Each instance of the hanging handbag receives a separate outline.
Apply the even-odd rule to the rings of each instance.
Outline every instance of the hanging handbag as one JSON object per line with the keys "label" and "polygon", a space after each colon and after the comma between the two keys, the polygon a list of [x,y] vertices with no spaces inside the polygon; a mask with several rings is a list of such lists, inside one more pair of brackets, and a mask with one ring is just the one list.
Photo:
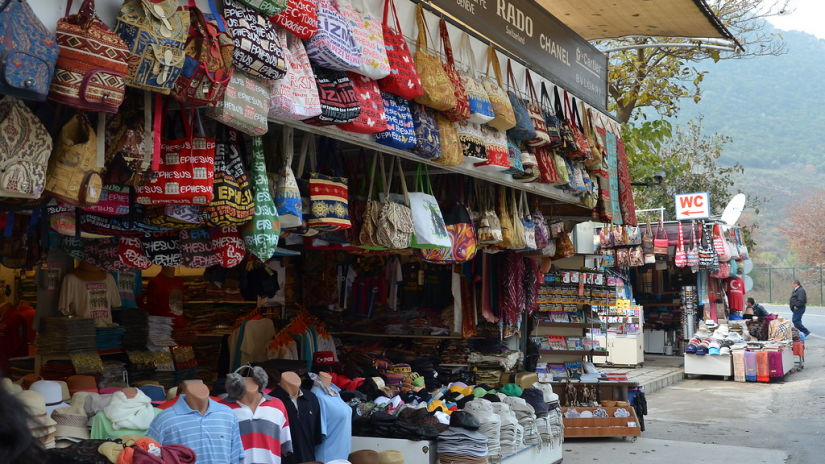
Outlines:
{"label": "hanging handbag", "polygon": [[108,182],[134,186],[148,182],[151,176],[150,171],[154,148],[145,142],[152,140],[152,132],[146,130],[147,124],[151,129],[152,123],[151,98],[150,94],[140,91],[131,89],[126,91],[126,97],[118,112],[113,117],[107,117],[107,124],[105,134],[105,165],[107,169],[106,175]]}
{"label": "hanging handbag", "polygon": [[726,262],[731,260],[730,252],[727,246],[726,241],[721,231],[720,225],[716,224],[713,227],[713,245],[717,255],[720,262]]}
{"label": "hanging handbag", "polygon": [[281,79],[287,71],[287,65],[275,25],[259,12],[245,5],[238,0],[224,0],[224,14],[227,26],[231,33],[234,43],[233,63],[236,69],[253,76],[269,80]]}
{"label": "hanging handbag", "polygon": [[492,103],[483,84],[477,79],[476,60],[470,41],[469,34],[463,31],[459,44],[459,52],[462,57],[462,61],[467,67],[461,75],[462,83],[467,96],[469,108],[469,121],[476,124],[484,124],[494,119],[495,115]]}
{"label": "hanging handbag", "polygon": [[567,158],[573,160],[590,160],[592,156],[589,146],[583,132],[578,110],[578,106],[575,98],[569,99],[567,91],[565,91],[564,96],[565,111],[568,116],[567,124],[571,131],[574,139],[576,149],[567,152]]}
{"label": "hanging handbag", "polygon": [[152,264],[143,251],[142,240],[140,237],[127,237],[119,237],[118,252],[120,261],[132,268],[143,270],[148,269]]}
{"label": "hanging handbag", "polygon": [[737,246],[741,259],[746,260],[750,259],[749,256],[749,252],[746,244],[739,229],[735,229],[736,238]]}
{"label": "hanging handbag", "polygon": [[508,204],[507,191],[504,186],[498,186],[498,195],[497,214],[501,227],[502,239],[498,245],[504,249],[515,249],[517,241],[515,235],[513,217]]}
{"label": "hanging handbag", "polygon": [[468,262],[476,256],[478,242],[473,227],[472,221],[465,205],[457,202],[444,216],[447,231],[449,235],[451,244],[450,248],[432,249],[427,249],[421,250],[421,256],[425,261],[438,264],[458,264]]}
{"label": "hanging handbag", "polygon": [[477,168],[495,171],[503,171],[510,168],[509,157],[509,153],[507,145],[507,137],[504,131],[500,131],[488,125],[482,125],[481,130],[485,146],[486,159],[473,165]]}
{"label": "hanging handbag", "polygon": [[669,243],[666,231],[663,223],[660,221],[657,228],[656,233],[654,240],[654,254],[659,258],[666,258],[668,254]]}
{"label": "hanging handbag", "polygon": [[[294,148],[294,132],[292,128],[288,126],[283,126],[282,155],[283,153],[283,166],[278,175],[274,195],[275,205],[279,215],[280,224],[283,229],[291,229],[300,227],[303,223],[302,204],[301,194],[291,166],[293,158]],[[308,138],[304,139],[308,144]]]}
{"label": "hanging handbag", "polygon": [[556,114],[555,107],[555,103],[551,101],[544,81],[541,82],[541,94],[540,107],[546,127],[549,140],[549,147],[555,148],[562,144],[561,123]]}
{"label": "hanging handbag", "polygon": [[287,6],[287,0],[238,0],[242,3],[249,7],[254,9],[267,17],[275,16],[285,10]]}
{"label": "hanging handbag", "polygon": [[362,54],[360,44],[356,41],[351,29],[349,21],[339,12],[339,6],[344,5],[351,9],[346,0],[317,0],[318,30],[305,44],[306,50],[311,62],[322,67],[338,71],[357,71],[362,63]]}
{"label": "hanging handbag", "polygon": [[556,251],[554,255],[553,254],[553,259],[563,259],[571,257],[575,255],[575,249],[573,245],[572,241],[569,235],[566,231],[562,231],[556,239]]}
{"label": "hanging handbag", "polygon": [[527,228],[522,218],[522,214],[519,201],[517,201],[515,189],[510,189],[510,204],[509,209],[513,226],[513,240],[512,249],[517,250],[524,250],[527,246],[526,240],[527,238]]}
{"label": "hanging handbag", "polygon": [[2,78],[0,78],[0,93],[17,98],[38,101],[46,100],[55,71],[55,65],[58,58],[59,48],[55,38],[36,16],[27,2],[20,0],[6,0],[0,8],[0,57],[2,57]]}
{"label": "hanging handbag", "polygon": [[438,127],[435,121],[435,111],[426,107],[420,103],[411,103],[411,111],[416,141],[416,145],[411,151],[420,157],[426,159],[438,158],[440,155],[440,139]]}
{"label": "hanging handbag", "polygon": [[181,205],[173,204],[171,205],[148,207],[144,210],[145,222],[159,228],[168,229],[191,229],[203,226],[203,218],[201,208],[193,205]]}
{"label": "hanging handbag", "polygon": [[511,104],[515,116],[516,124],[511,128],[507,130],[507,135],[515,140],[520,142],[536,138],[536,131],[531,118],[528,108],[528,102],[520,97],[512,68],[511,59],[507,60],[507,94]]}
{"label": "hanging handbag", "polygon": [[547,247],[551,239],[549,229],[545,218],[536,204],[536,206],[532,215],[532,220],[535,225],[535,233],[536,247],[539,249],[543,249]]}
{"label": "hanging handbag", "polygon": [[[492,104],[495,117],[490,121],[486,123],[500,131],[506,131],[516,126],[516,118],[512,104],[508,95],[502,87],[501,65],[500,65],[497,53],[491,44],[487,53],[487,68],[483,85]],[[489,74],[491,66],[493,68],[495,80],[491,79]]]}
{"label": "hanging handbag", "polygon": [[415,147],[417,142],[414,125],[411,114],[408,101],[401,97],[384,91],[381,92],[384,109],[387,120],[387,130],[375,134],[375,140],[380,144],[403,150],[409,150]]}
{"label": "hanging handbag", "polygon": [[540,178],[540,173],[536,157],[530,150],[525,147],[520,147],[520,158],[519,162],[521,166],[522,172],[513,174],[513,179],[521,183],[528,183],[535,182]]}
{"label": "hanging handbag", "polygon": [[125,77],[128,71],[129,51],[125,42],[96,16],[94,0],[83,0],[77,13],[69,16],[73,0],[68,0],[64,17],[57,21],[56,40],[60,49],[49,93],[49,98],[59,103],[81,110],[115,113],[124,99],[125,87]]}
{"label": "hanging handbag", "polygon": [[719,258],[714,248],[713,241],[713,224],[704,224],[702,227],[702,233],[698,250],[699,266],[700,269],[712,271],[718,270],[719,266]]}
{"label": "hanging handbag", "polygon": [[625,236],[625,244],[630,246],[641,245],[642,243],[642,238],[641,229],[637,226],[624,226]]}
{"label": "hanging handbag", "polygon": [[492,186],[474,180],[475,186],[476,201],[480,210],[477,228],[477,236],[479,244],[490,245],[494,245],[498,244],[503,240],[501,223],[494,207],[492,198],[496,194]]}
{"label": "hanging handbag", "polygon": [[416,69],[422,85],[423,94],[415,98],[415,101],[438,111],[449,111],[454,109],[456,105],[455,89],[439,57],[430,53],[428,46],[428,37],[429,33],[423,8],[419,2],[416,7],[416,20],[418,28],[418,33],[414,58]]}
{"label": "hanging handbag", "polygon": [[559,123],[559,129],[561,137],[561,141],[559,145],[560,150],[566,157],[569,153],[577,151],[576,140],[574,136],[573,131],[569,122],[570,121],[565,112],[561,97],[559,96],[558,87],[556,85],[553,90],[554,96],[554,106],[556,119]]}
{"label": "hanging handbag", "polygon": [[443,19],[439,19],[439,30],[440,40],[445,58],[443,68],[454,90],[455,106],[451,109],[444,111],[447,118],[452,121],[466,120],[470,119],[471,114],[467,95],[462,78],[456,68],[452,47],[447,28],[447,22]]}
{"label": "hanging handbag", "polygon": [[131,53],[128,63],[129,69],[126,85],[163,94],[170,94],[185,63],[184,47],[188,36],[190,21],[189,14],[186,8],[179,8],[179,0],[161,0],[157,1],[135,0],[126,0],[121,7],[115,26],[115,31],[125,42]]}
{"label": "hanging handbag", "polygon": [[347,9],[342,8],[341,12],[348,20],[356,41],[360,45],[362,53],[361,64],[355,72],[371,79],[378,80],[388,76],[391,71],[384,42],[382,26],[378,18],[372,15],[369,4],[364,0],[355,0],[351,7]]}
{"label": "hanging handbag", "polygon": [[[204,135],[198,110],[183,110],[179,117],[184,127],[184,135],[181,137],[170,135],[176,124],[165,123],[166,134],[162,134],[159,150],[159,163],[152,182],[136,187],[136,202],[145,205],[179,204],[208,205],[213,199],[215,140]],[[155,104],[155,119],[161,119],[166,110],[163,104]],[[192,118],[197,122],[200,135],[196,135],[192,123]]]}
{"label": "hanging handbag", "polygon": [[233,268],[240,265],[246,255],[245,242],[241,234],[236,226],[226,226],[224,227],[216,227],[209,230],[213,248],[219,260],[220,266],[224,268]]}
{"label": "hanging handbag", "polygon": [[263,262],[268,261],[275,253],[278,243],[281,229],[278,212],[271,196],[264,155],[263,141],[261,137],[252,137],[251,144],[251,162],[250,177],[255,200],[255,210],[253,218],[245,227],[243,235],[246,243],[246,250]]}
{"label": "hanging handbag", "polygon": [[655,236],[651,227],[651,223],[647,223],[646,230],[642,238],[642,247],[644,255],[644,260],[645,264],[654,264],[656,260],[655,257],[654,246],[654,242]]}
{"label": "hanging handbag", "polygon": [[101,170],[98,166],[97,151],[97,138],[93,127],[84,113],[77,113],[61,128],[53,153],[50,159],[46,177],[45,190],[52,196],[72,205],[85,205],[97,203],[102,192],[102,183]]}
{"label": "hanging handbag", "polygon": [[376,166],[380,165],[382,180],[382,185],[386,185],[387,182],[385,177],[383,155],[376,151],[372,160],[370,169],[369,186],[363,213],[362,216],[362,222],[358,237],[358,246],[371,249],[382,248],[378,244],[376,237],[381,212],[383,205],[379,199],[373,197]]}
{"label": "hanging handbag", "polygon": [[208,21],[206,16],[193,0],[189,1],[190,20],[189,35],[184,49],[186,54],[184,67],[175,84],[174,97],[184,104],[199,106],[215,104],[223,100],[224,94],[234,70],[230,52],[222,48],[229,46],[234,54],[234,44],[223,19],[214,8],[214,0],[210,0],[211,15],[215,22]]}
{"label": "hanging handbag", "polygon": [[387,130],[388,125],[381,93],[376,81],[363,75],[352,73],[347,73],[358,99],[360,107],[360,112],[357,118],[352,122],[341,124],[338,127],[346,131],[365,134],[373,134]]}
{"label": "hanging handbag", "polygon": [[272,89],[270,99],[269,117],[284,120],[304,120],[319,116],[322,110],[314,73],[302,41],[294,35],[279,31],[278,35],[286,43],[283,47],[284,55],[287,62],[288,71],[285,77],[271,82]]}
{"label": "hanging handbag", "polygon": [[289,32],[293,35],[303,40],[308,40],[316,33],[318,26],[317,5],[315,0],[287,0],[287,6],[285,10],[270,18],[273,23]]}
{"label": "hanging handbag", "polygon": [[314,73],[322,110],[319,116],[306,120],[306,123],[320,126],[346,123],[354,121],[359,116],[361,111],[358,98],[351,81],[344,72],[329,69],[313,64],[312,68]]}
{"label": "hanging handbag", "polygon": [[253,192],[240,153],[241,138],[237,132],[220,124],[216,131],[213,185],[213,200],[203,210],[205,222],[211,226],[224,226],[241,225],[251,220],[255,210],[255,202]]}
{"label": "hanging handbag", "polygon": [[432,160],[440,165],[448,167],[459,166],[464,160],[464,156],[462,144],[457,129],[457,123],[452,122],[442,113],[436,111],[435,116],[436,124],[438,128],[440,151],[439,156]]}
{"label": "hanging handbag", "polygon": [[[584,132],[591,151],[591,158],[585,161],[585,165],[590,169],[602,169],[604,162],[604,153],[605,147],[593,122],[592,110],[588,107],[586,111],[582,110],[585,115],[584,124]],[[582,102],[581,102],[582,109],[586,105]]]}
{"label": "hanging handbag", "polygon": [[681,268],[687,266],[687,256],[684,247],[683,231],[681,221],[678,224],[678,236],[677,247],[674,259],[675,266]]}
{"label": "hanging handbag", "polygon": [[412,239],[411,247],[419,249],[449,249],[452,245],[439,204],[434,196],[432,186],[426,166],[422,164],[418,164],[415,187],[415,191],[408,194],[410,207],[415,234]]}
{"label": "hanging handbag", "polygon": [[695,234],[695,223],[691,222],[691,244],[686,253],[686,266],[694,269],[699,266],[699,261],[698,252]]}
{"label": "hanging handbag", "polygon": [[[402,32],[393,0],[385,0],[382,27],[385,46],[391,70],[389,75],[378,81],[380,89],[407,100],[412,100],[424,94],[421,81],[409,51],[406,39]],[[394,21],[395,30],[388,23],[390,7]]]}
{"label": "hanging handbag", "polygon": [[526,192],[522,190],[519,205],[520,214],[519,214],[521,222],[523,226],[524,242],[524,249],[531,250],[537,249],[535,226],[528,208]]}
{"label": "hanging handbag", "polygon": [[52,140],[46,128],[39,119],[22,101],[10,96],[4,96],[0,102],[0,134],[4,134],[0,139],[0,197],[39,199],[45,187],[47,170],[52,152]]}
{"label": "hanging handbag", "polygon": [[183,230],[179,232],[179,246],[181,254],[181,265],[188,268],[201,269],[219,265],[220,261],[214,251],[214,247],[208,229],[198,228],[199,229]]}
{"label": "hanging handbag", "polygon": [[[385,199],[378,222],[375,238],[378,244],[390,249],[404,249],[409,247],[414,234],[414,228],[411,211],[408,205],[409,200],[404,173],[400,158],[394,157],[389,170],[389,179],[385,193]],[[390,199],[393,170],[396,163],[401,184],[403,203],[398,203]]]}
{"label": "hanging handbag", "polygon": [[529,69],[525,69],[526,77],[526,82],[528,99],[525,100],[527,111],[536,134],[534,138],[526,140],[525,144],[530,147],[542,147],[551,145],[551,140],[541,107]]}
{"label": "hanging handbag", "polygon": [[505,174],[516,175],[523,174],[523,165],[521,159],[521,150],[518,146],[516,142],[508,138],[507,141],[509,168],[503,171]]}
{"label": "hanging handbag", "polygon": [[303,166],[305,159],[309,157],[311,170],[309,180],[310,215],[307,219],[307,225],[313,229],[326,232],[333,232],[347,229],[351,227],[348,209],[348,179],[341,175],[340,160],[333,170],[334,175],[330,176],[317,172],[317,153],[323,153],[330,157],[339,156],[331,139],[323,138],[321,148],[316,151],[314,135],[304,134],[305,137],[309,137],[310,145],[308,150],[302,154],[302,158],[299,164],[299,173],[303,173]]}
{"label": "hanging handbag", "polygon": [[214,106],[206,108],[205,114],[211,118],[225,125],[252,136],[265,134],[268,130],[268,115],[271,90],[267,81],[236,70],[231,78],[222,100]]}
{"label": "hanging handbag", "polygon": [[545,184],[555,185],[559,183],[559,176],[556,167],[553,150],[547,147],[538,147],[530,149],[536,158],[539,172],[539,182]]}
{"label": "hanging handbag", "polygon": [[458,121],[455,123],[458,136],[461,144],[464,157],[474,161],[482,161],[487,159],[487,147],[484,134],[482,132],[482,125],[468,121]]}

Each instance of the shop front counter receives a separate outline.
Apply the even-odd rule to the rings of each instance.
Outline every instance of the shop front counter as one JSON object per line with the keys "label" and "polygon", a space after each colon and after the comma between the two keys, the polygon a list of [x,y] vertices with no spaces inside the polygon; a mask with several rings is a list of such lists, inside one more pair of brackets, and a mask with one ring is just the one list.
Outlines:
{"label": "shop front counter", "polygon": [[[367,437],[353,436],[352,441],[352,451],[365,450],[373,450],[378,452],[390,450],[400,451],[404,456],[405,464],[438,464],[437,442],[425,440],[417,441],[401,439],[373,437]],[[563,447],[561,442],[556,442],[546,445],[536,445],[528,446],[510,455],[503,457],[500,463],[505,464],[554,464],[562,462],[563,456]]]}

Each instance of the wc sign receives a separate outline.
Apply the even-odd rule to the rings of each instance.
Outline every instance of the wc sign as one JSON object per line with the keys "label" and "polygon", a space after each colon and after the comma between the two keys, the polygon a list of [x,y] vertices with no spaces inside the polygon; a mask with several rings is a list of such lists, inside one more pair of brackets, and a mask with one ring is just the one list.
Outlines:
{"label": "wc sign", "polygon": [[675,201],[676,220],[681,220],[704,219],[710,216],[709,192],[702,193],[678,194],[674,195]]}

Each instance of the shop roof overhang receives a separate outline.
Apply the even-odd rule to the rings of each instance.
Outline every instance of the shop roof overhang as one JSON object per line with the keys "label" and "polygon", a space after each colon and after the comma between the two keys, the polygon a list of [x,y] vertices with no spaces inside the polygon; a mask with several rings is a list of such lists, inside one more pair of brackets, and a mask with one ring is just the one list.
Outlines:
{"label": "shop roof overhang", "polygon": [[717,38],[735,41],[734,37],[714,14],[707,4],[705,0],[535,0],[545,9],[587,40],[610,39],[632,36],[684,37],[697,38]]}

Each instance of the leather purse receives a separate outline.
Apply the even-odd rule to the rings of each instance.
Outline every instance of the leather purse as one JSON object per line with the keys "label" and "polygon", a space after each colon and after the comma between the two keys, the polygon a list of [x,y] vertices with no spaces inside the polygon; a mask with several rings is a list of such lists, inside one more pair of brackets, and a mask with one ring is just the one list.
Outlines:
{"label": "leather purse", "polygon": [[56,60],[58,59],[59,49],[54,37],[34,13],[28,3],[23,0],[5,0],[0,8],[0,54],[2,61],[2,78],[0,78],[0,94],[28,100],[41,101],[46,100],[54,74]]}

